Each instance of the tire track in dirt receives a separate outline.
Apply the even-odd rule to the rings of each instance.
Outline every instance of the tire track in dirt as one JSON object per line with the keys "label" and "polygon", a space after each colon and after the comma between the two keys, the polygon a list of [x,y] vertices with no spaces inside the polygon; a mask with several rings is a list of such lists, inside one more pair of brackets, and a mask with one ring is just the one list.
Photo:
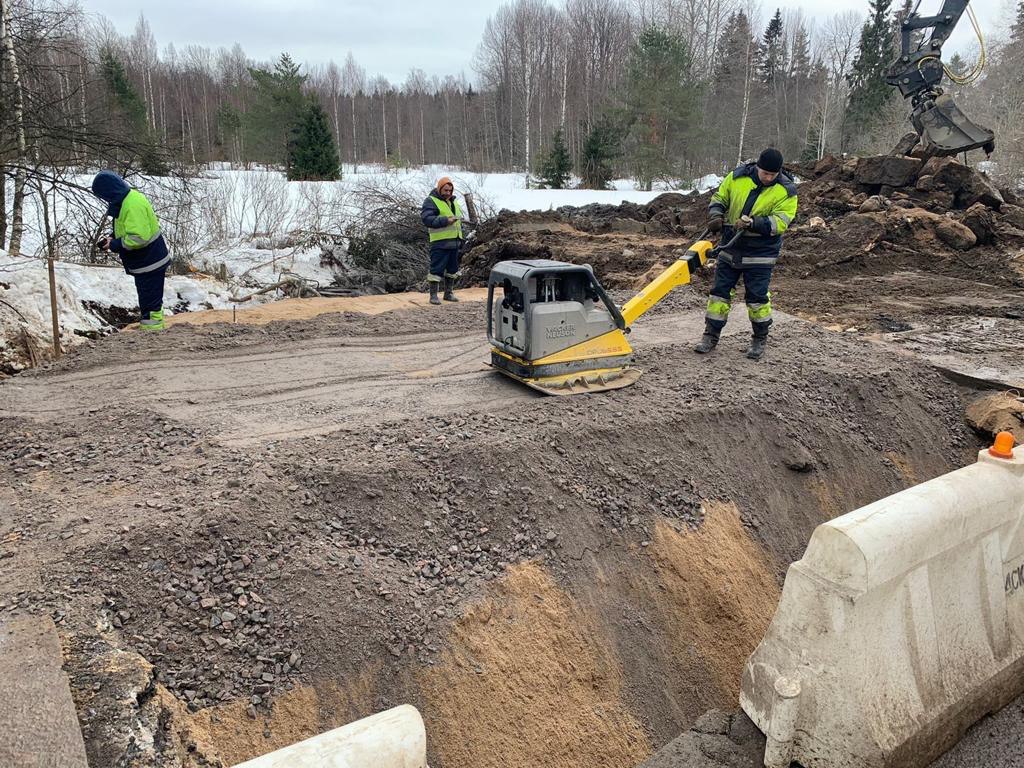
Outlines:
{"label": "tire track in dirt", "polygon": [[[149,359],[140,363],[61,373],[10,384],[0,390],[0,417],[66,418],[107,407],[118,407],[126,399],[126,381],[132,403],[213,433],[224,444],[239,445],[325,434],[344,428],[361,429],[397,416],[413,419],[448,410],[452,401],[472,410],[488,411],[540,396],[488,369],[489,349],[481,330],[473,332],[420,334],[415,337],[381,337],[369,339],[318,339],[305,341],[284,353],[265,344],[222,354],[200,354],[191,359],[180,354]],[[655,348],[697,335],[701,320],[698,312],[652,315],[632,335],[640,357],[650,359]]]}

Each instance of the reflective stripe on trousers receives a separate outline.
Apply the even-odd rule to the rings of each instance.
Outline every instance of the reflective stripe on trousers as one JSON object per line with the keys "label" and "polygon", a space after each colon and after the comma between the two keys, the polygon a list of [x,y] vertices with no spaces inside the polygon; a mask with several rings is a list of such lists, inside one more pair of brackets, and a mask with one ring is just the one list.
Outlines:
{"label": "reflective stripe on trousers", "polygon": [[768,301],[765,303],[751,303],[747,304],[748,316],[753,323],[761,323],[772,319],[772,313],[771,294],[769,291],[768,296]]}
{"label": "reflective stripe on trousers", "polygon": [[170,263],[171,259],[170,253],[162,259],[154,264],[136,269],[128,270],[129,274],[136,275],[148,273],[164,267]]}
{"label": "reflective stripe on trousers", "polygon": [[737,291],[733,288],[728,299],[712,294],[709,296],[706,313],[706,319],[710,320],[723,322],[727,321],[731,308],[731,304]]}

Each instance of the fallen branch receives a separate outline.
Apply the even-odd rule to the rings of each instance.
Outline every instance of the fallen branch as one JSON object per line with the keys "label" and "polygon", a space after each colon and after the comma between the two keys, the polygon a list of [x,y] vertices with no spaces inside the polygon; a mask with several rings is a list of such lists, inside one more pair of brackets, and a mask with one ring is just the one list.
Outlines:
{"label": "fallen branch", "polygon": [[292,280],[288,279],[266,287],[246,296],[238,298],[234,297],[229,297],[229,301],[236,303],[242,303],[247,302],[257,296],[267,294],[293,282]]}
{"label": "fallen branch", "polygon": [[4,300],[0,299],[0,303],[6,306],[12,310],[22,321],[28,324],[27,318],[15,307],[9,303]]}
{"label": "fallen branch", "polygon": [[290,286],[296,287],[297,298],[303,298],[307,293],[317,297],[321,295],[317,287],[310,286],[307,283],[316,281],[309,281],[297,276],[293,275],[285,278],[274,284],[264,287],[244,297],[229,297],[229,301],[236,303],[245,303],[257,296],[263,295],[279,289],[283,289]]}

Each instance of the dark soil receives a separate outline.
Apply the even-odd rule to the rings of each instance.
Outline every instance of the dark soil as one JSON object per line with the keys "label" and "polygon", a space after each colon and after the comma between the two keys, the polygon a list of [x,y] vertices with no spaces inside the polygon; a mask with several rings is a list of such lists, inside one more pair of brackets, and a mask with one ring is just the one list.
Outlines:
{"label": "dark soil", "polygon": [[[743,659],[759,638],[757,627],[735,627],[736,647],[721,655],[722,629],[739,610],[771,611],[763,593],[712,620],[714,641],[691,640],[690,660],[668,652],[679,630],[662,600],[682,588],[681,608],[712,597],[716,576],[700,583],[665,581],[672,559],[671,538],[703,527],[709,505],[732,505],[743,523],[718,544],[757,550],[775,590],[818,522],[965,463],[978,443],[963,422],[958,389],[930,368],[802,322],[780,325],[768,361],[759,366],[742,359],[734,336],[711,359],[696,360],[685,343],[638,344],[638,362],[647,370],[639,384],[610,396],[540,399],[502,382],[501,397],[484,405],[459,405],[476,386],[493,387],[493,373],[452,380],[450,407],[438,410],[422,395],[441,385],[431,378],[403,393],[400,406],[322,436],[225,446],[214,424],[134,403],[140,386],[158,386],[185,403],[203,394],[176,393],[174,379],[152,378],[170,359],[186,356],[214,371],[225,352],[258,358],[269,348],[289,347],[297,359],[327,336],[356,341],[442,327],[440,349],[456,334],[478,334],[480,308],[466,305],[432,316],[334,317],[301,326],[175,328],[158,340],[139,334],[115,336],[1,391],[4,404],[36,415],[3,418],[0,442],[6,591],[0,610],[48,610],[77,650],[103,644],[138,654],[154,665],[147,684],[174,694],[184,714],[243,701],[254,727],[273,729],[272,704],[291,689],[369,674],[366,708],[412,700],[435,725],[442,708],[423,676],[430,669],[447,670],[453,624],[482,596],[499,595],[519,562],[535,561],[593,621],[620,679],[616,701],[647,737],[649,746],[622,752],[633,757],[669,740],[709,706],[730,706],[736,693],[710,659]],[[171,742],[144,760],[83,712],[95,764],[175,765]],[[59,420],[39,410],[65,382],[96,382],[62,403]],[[40,573],[43,591],[19,590],[18,574]],[[457,766],[456,753],[440,744],[431,764]],[[665,307],[649,326],[682,318]],[[121,395],[104,388],[122,375]],[[700,302],[681,293],[683,307]],[[558,697],[557,689],[532,694]]]}

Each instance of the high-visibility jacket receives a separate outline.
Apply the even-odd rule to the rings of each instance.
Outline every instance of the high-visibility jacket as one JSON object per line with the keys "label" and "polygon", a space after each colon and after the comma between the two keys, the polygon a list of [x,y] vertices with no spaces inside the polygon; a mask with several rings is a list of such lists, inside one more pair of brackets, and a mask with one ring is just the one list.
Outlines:
{"label": "high-visibility jacket", "polygon": [[797,215],[797,192],[794,180],[783,170],[770,185],[762,185],[758,177],[756,163],[751,162],[740,166],[728,175],[712,197],[709,207],[709,215],[723,215],[726,223],[722,236],[722,243],[730,241],[735,233],[732,226],[743,214],[753,218],[753,224],[734,245],[721,252],[719,258],[737,267],[773,266],[777,261],[781,250],[782,236]]}
{"label": "high-visibility jacket", "polygon": [[[436,191],[425,199],[421,211],[421,219],[429,231],[430,244],[441,243],[446,246],[457,247],[463,236],[461,222],[462,210],[458,200],[454,198],[449,202],[437,195]],[[454,224],[449,224],[447,218],[456,217],[461,220]],[[452,241],[447,244],[443,241]]]}
{"label": "high-visibility jacket", "polygon": [[142,274],[166,267],[171,259],[167,246],[161,233],[160,226],[149,200],[139,190],[131,189],[120,204],[120,210],[114,221],[114,239],[111,244],[111,250],[119,254],[127,272],[131,274]]}

